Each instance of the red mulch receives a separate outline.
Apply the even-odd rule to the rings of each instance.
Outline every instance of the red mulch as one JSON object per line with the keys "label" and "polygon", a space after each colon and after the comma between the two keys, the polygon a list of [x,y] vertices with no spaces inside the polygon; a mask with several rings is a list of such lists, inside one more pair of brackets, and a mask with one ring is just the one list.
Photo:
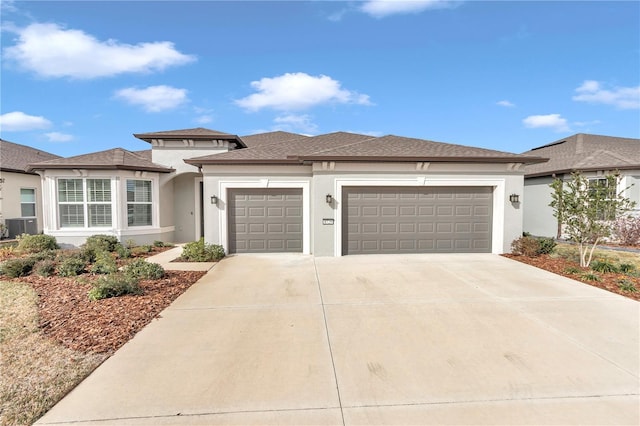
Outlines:
{"label": "red mulch", "polygon": [[159,313],[206,273],[201,271],[167,271],[164,278],[157,280],[141,280],[140,285],[143,290],[143,295],[128,295],[96,301],[90,301],[87,294],[91,287],[91,282],[98,278],[87,274],[75,278],[53,277],[43,277],[32,275],[15,279],[30,284],[39,295],[39,304],[40,326],[43,332],[67,347],[78,351],[111,354],[129,340],[141,329],[159,315]]}
{"label": "red mulch", "polygon": [[[504,254],[503,256],[558,274],[590,285],[640,301],[640,278],[618,273],[604,273],[592,271],[590,268],[582,268],[577,263],[567,259],[558,257],[552,257],[546,254],[535,257],[531,257],[511,254]],[[570,268],[577,268],[584,272],[588,272],[596,274],[600,279],[600,281],[594,281],[583,279],[579,273],[573,274],[566,272]],[[638,290],[637,292],[624,291],[618,285],[618,281],[624,279],[633,283]]]}

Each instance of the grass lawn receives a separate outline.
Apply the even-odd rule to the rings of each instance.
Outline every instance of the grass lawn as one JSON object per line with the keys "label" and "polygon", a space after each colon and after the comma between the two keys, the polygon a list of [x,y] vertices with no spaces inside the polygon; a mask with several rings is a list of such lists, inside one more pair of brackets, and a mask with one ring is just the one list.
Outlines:
{"label": "grass lawn", "polygon": [[55,343],[40,332],[38,325],[37,295],[27,283],[0,281],[0,378],[0,425],[32,424],[103,361],[108,356],[103,354],[86,354],[74,351]]}
{"label": "grass lawn", "polygon": [[[629,263],[635,265],[636,270],[640,271],[640,253],[623,251],[604,248],[596,248],[593,256],[593,260],[608,261],[616,264]],[[575,245],[564,243],[558,243],[551,256],[563,257],[579,263],[579,254],[578,247]]]}

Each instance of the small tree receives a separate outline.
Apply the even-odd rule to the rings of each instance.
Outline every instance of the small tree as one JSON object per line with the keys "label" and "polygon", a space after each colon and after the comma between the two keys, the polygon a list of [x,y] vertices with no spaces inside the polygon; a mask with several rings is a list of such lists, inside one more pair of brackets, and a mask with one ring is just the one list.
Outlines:
{"label": "small tree", "polygon": [[609,174],[602,178],[590,180],[580,173],[572,173],[571,179],[566,182],[560,179],[556,179],[549,185],[552,189],[552,201],[549,205],[554,209],[554,214],[563,230],[570,239],[578,244],[580,257],[580,265],[585,267],[590,265],[595,247],[612,233],[614,220],[629,211],[635,206],[635,202],[623,197],[622,192],[616,192],[621,179],[618,174]]}

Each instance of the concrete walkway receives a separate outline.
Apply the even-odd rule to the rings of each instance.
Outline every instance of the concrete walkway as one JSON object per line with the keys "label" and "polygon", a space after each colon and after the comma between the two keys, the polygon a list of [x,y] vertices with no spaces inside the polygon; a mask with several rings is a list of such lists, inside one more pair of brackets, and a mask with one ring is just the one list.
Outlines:
{"label": "concrete walkway", "polygon": [[40,420],[39,424],[161,425],[168,424],[288,424],[292,425],[425,424],[640,424],[640,303],[495,255],[461,255],[351,256],[340,258],[317,258],[299,255],[250,255],[225,258],[105,363]]}
{"label": "concrete walkway", "polygon": [[173,260],[181,256],[183,247],[182,246],[184,245],[180,244],[175,247],[168,250],[147,258],[147,262],[158,263],[166,270],[183,271],[208,271],[217,263],[213,262],[173,262]]}

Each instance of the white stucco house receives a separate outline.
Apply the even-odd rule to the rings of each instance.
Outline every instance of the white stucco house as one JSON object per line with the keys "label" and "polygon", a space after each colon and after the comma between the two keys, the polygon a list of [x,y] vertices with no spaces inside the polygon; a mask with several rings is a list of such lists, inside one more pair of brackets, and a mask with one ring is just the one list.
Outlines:
{"label": "white stucco house", "polygon": [[0,237],[13,238],[23,233],[38,233],[43,231],[43,211],[41,191],[41,180],[39,174],[28,170],[28,164],[37,162],[60,158],[56,155],[30,147],[0,139],[0,222],[3,226]]}
{"label": "white stucco house", "polygon": [[549,158],[548,162],[525,164],[524,205],[524,230],[536,236],[561,237],[557,220],[553,215],[553,210],[550,206],[552,190],[549,186],[555,178],[568,180],[573,172],[579,171],[592,180],[602,179],[608,173],[619,172],[621,179],[617,192],[636,202],[636,214],[640,213],[640,139],[605,136],[589,134],[576,134],[527,151],[523,154]]}
{"label": "white stucco house", "polygon": [[524,166],[547,161],[543,156],[516,154],[392,135],[380,137],[341,132],[310,137],[286,132],[272,132],[240,137],[215,130],[198,128],[137,134],[133,136],[150,143],[151,150],[133,152],[118,148],[101,152],[31,164],[31,169],[42,175],[45,210],[43,230],[63,243],[78,245],[90,234],[107,233],[141,242],[157,240],[180,242],[191,241],[203,236],[208,243],[222,244],[229,253],[264,252],[297,252],[322,256],[376,253],[464,252],[502,253],[509,251],[511,242],[523,232],[523,212],[521,204],[524,188]]}

